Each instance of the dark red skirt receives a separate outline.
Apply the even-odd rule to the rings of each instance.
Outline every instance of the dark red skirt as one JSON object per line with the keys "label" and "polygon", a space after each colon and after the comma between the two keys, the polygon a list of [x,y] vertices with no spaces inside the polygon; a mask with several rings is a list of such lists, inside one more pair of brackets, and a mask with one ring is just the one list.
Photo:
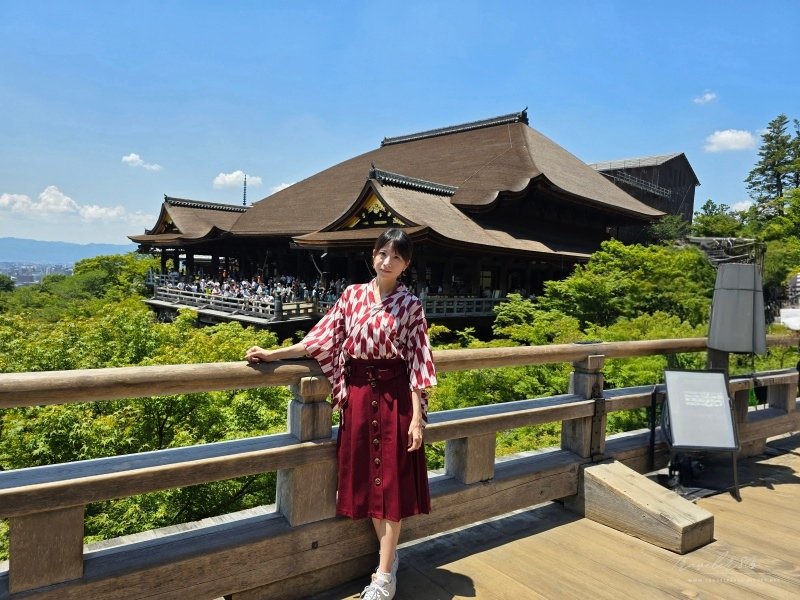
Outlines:
{"label": "dark red skirt", "polygon": [[409,440],[408,432],[413,412],[409,382],[404,361],[396,359],[367,361],[351,359],[348,368],[348,394],[337,439],[338,472],[337,514],[356,519],[371,517],[396,521],[418,514],[430,512],[430,498],[424,447],[412,452],[408,452]]}

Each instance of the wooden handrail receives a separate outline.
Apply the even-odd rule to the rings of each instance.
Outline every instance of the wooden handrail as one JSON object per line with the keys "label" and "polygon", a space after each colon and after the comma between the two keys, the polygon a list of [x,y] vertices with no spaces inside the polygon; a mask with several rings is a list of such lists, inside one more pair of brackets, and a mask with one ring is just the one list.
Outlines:
{"label": "wooden handrail", "polygon": [[[140,397],[296,384],[302,377],[323,375],[314,360],[300,360],[252,366],[241,362],[110,368],[0,374],[0,408],[6,408]],[[566,344],[434,351],[433,355],[437,370],[441,372],[577,361],[592,355],[603,355],[609,358],[616,358],[703,351],[707,349],[706,338],[679,338],[681,339]],[[792,346],[798,342],[793,336],[768,336],[768,345]]]}

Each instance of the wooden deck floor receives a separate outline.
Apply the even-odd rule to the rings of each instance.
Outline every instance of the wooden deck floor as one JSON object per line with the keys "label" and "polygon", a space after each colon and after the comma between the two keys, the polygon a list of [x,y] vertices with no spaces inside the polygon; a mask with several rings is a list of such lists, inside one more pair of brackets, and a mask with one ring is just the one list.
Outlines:
{"label": "wooden deck floor", "polygon": [[[547,599],[556,600],[689,598],[730,600],[764,598],[773,600],[800,598],[800,434],[771,441],[765,456],[739,462],[742,502],[724,491],[698,499],[697,503],[715,515],[715,542],[683,556],[672,553],[570,513],[558,504],[547,504],[401,548],[401,565],[398,577],[397,600],[480,599]],[[313,596],[314,600],[335,600],[357,598],[366,581],[358,580],[321,595]]]}

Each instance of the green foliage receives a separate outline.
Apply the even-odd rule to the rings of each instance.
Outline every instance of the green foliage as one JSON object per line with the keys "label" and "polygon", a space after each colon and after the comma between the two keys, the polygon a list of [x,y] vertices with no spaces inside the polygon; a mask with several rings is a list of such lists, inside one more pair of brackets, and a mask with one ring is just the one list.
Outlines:
{"label": "green foliage", "polygon": [[[704,337],[708,331],[705,324],[693,326],[673,315],[657,312],[653,314],[641,315],[632,319],[622,318],[609,327],[593,326],[587,329],[588,336],[607,341],[624,341]],[[618,388],[652,384],[662,381],[664,368],[690,368],[695,369],[704,368],[705,358],[704,353],[669,356],[650,356],[620,359],[610,359],[606,361],[603,370],[606,386],[612,388]]]}
{"label": "green foliage", "polygon": [[795,164],[796,142],[793,144],[792,135],[786,131],[790,119],[784,114],[780,114],[768,124],[762,136],[762,143],[758,152],[759,160],[745,179],[746,185],[751,196],[762,210],[768,214],[779,216],[783,215],[783,207],[781,203],[765,204],[771,200],[780,200],[787,188],[787,184],[793,180],[792,173],[798,169]]}
{"label": "green foliage", "polygon": [[655,223],[648,227],[647,233],[651,240],[657,243],[668,242],[682,239],[690,234],[691,223],[687,222],[681,215],[673,215],[669,214],[664,216]]}
{"label": "green foliage", "polygon": [[9,292],[13,291],[15,287],[15,282],[7,275],[0,272],[0,293],[5,292]]}
{"label": "green foliage", "polygon": [[563,280],[546,282],[544,295],[538,299],[537,308],[552,310],[578,319],[582,327],[592,324],[607,326],[621,318],[632,318],[642,314],[660,312],[674,315],[693,324],[704,322],[708,316],[715,277],[715,272],[701,252],[692,248],[679,248],[664,246],[626,245],[614,239],[603,243],[600,251],[594,253],[586,265],[579,265],[569,277]]}
{"label": "green foliage", "polygon": [[495,306],[496,317],[493,327],[493,333],[500,338],[506,338],[520,344],[533,345],[542,345],[554,343],[568,343],[582,339],[583,336],[579,328],[579,319],[555,310],[539,310],[532,301],[523,298],[518,294],[508,294],[508,301]]}
{"label": "green foliage", "polygon": [[767,243],[762,276],[765,287],[783,287],[790,273],[800,268],[800,237],[788,237],[782,240],[774,240]]}
{"label": "green foliage", "polygon": [[701,237],[737,237],[742,235],[743,224],[741,215],[733,211],[726,204],[716,204],[710,199],[703,204],[700,210],[695,212],[691,226],[691,231],[693,235]]}

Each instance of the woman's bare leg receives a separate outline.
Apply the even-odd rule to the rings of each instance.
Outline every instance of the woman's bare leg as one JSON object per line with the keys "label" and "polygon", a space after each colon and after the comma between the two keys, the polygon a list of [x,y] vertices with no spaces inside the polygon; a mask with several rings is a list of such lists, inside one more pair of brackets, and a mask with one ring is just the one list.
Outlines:
{"label": "woman's bare leg", "polygon": [[395,522],[384,519],[371,518],[380,547],[380,556],[379,571],[386,573],[391,573],[397,547],[399,540],[402,521]]}

